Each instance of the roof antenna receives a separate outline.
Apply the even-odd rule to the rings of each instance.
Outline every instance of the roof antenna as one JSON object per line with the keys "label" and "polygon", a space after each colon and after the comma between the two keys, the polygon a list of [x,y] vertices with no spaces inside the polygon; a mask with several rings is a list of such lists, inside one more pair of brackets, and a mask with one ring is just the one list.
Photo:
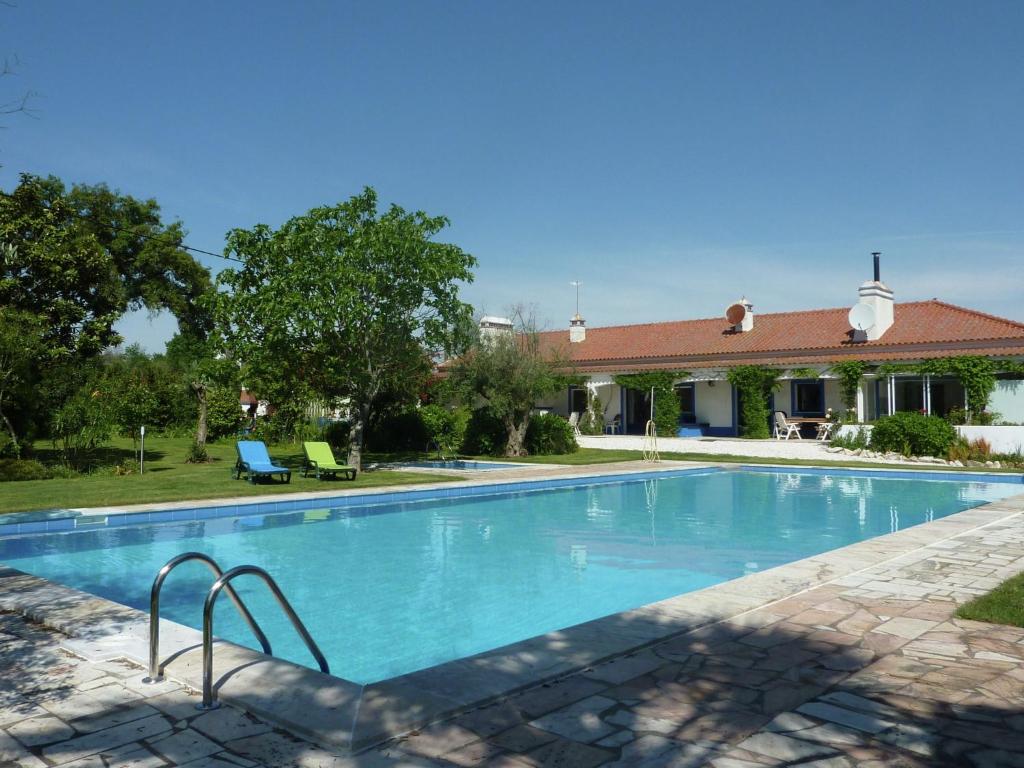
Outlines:
{"label": "roof antenna", "polygon": [[881,282],[880,277],[880,258],[881,252],[872,252],[873,259],[874,277],[874,282]]}
{"label": "roof antenna", "polygon": [[579,316],[579,302],[580,288],[582,285],[582,281],[571,281],[570,285],[576,288],[576,308],[575,312],[576,316]]}

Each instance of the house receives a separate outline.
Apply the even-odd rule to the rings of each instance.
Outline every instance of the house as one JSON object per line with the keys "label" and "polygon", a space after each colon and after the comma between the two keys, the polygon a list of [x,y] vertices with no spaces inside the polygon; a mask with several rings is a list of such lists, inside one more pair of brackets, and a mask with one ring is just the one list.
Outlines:
{"label": "house", "polygon": [[[732,436],[739,434],[737,393],[727,379],[728,368],[739,365],[761,365],[780,370],[780,386],[769,405],[792,416],[823,417],[829,410],[841,413],[846,410],[839,380],[830,367],[843,360],[858,360],[870,365],[857,390],[856,417],[861,422],[906,409],[941,415],[966,406],[964,387],[956,377],[898,371],[929,360],[967,355],[1020,363],[1024,358],[1024,324],[937,300],[896,303],[891,289],[881,281],[877,254],[874,278],[860,286],[855,306],[754,315],[752,302],[744,298],[729,307],[727,317],[592,328],[577,314],[567,330],[542,333],[542,342],[569,359],[586,382],[537,406],[565,415],[586,409],[588,389],[597,394],[604,406],[605,423],[628,434],[642,434],[650,413],[650,393],[619,387],[615,375],[657,370],[685,372],[674,385],[681,412],[679,434]],[[1000,373],[987,408],[1005,422],[1024,423],[1024,381],[1019,373]]]}

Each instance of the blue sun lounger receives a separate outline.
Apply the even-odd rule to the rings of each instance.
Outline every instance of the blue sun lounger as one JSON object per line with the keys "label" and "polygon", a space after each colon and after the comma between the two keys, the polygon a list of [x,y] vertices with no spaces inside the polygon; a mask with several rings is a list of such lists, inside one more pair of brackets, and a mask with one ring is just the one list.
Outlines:
{"label": "blue sun lounger", "polygon": [[238,458],[233,473],[235,479],[240,479],[243,473],[247,474],[248,481],[254,484],[258,477],[280,475],[282,482],[290,483],[291,470],[274,464],[269,455],[265,444],[261,441],[253,441],[247,440],[236,442]]}

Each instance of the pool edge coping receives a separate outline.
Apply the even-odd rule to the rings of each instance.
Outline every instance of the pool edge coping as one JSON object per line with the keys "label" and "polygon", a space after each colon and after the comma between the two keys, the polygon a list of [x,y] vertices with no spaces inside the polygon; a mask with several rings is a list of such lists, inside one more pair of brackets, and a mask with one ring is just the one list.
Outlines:
{"label": "pool edge coping", "polygon": [[[737,618],[803,592],[925,549],[941,542],[1024,513],[1024,492],[924,523],[620,613],[365,686],[278,659],[220,640],[214,659],[220,674],[219,697],[310,740],[356,752],[425,726],[486,705],[716,623]],[[16,611],[68,635],[67,650],[94,660],[124,658],[144,665],[149,614],[0,564],[0,587],[8,578],[20,583],[12,595],[8,589],[0,590],[0,608]],[[167,666],[167,676],[197,690],[201,676],[197,630],[161,619],[162,638],[176,640],[174,648],[164,647],[164,657],[177,656]]]}

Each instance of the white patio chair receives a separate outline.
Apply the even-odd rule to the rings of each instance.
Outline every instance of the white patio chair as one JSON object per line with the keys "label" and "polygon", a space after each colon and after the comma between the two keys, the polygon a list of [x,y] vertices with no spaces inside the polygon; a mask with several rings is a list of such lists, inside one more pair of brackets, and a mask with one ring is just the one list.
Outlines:
{"label": "white patio chair", "polygon": [[817,430],[816,439],[822,442],[829,441],[836,426],[834,422],[825,422],[817,425]]}
{"label": "white patio chair", "polygon": [[568,421],[574,432],[574,436],[578,438],[583,437],[579,427],[580,412],[572,412],[569,417]]}
{"label": "white patio chair", "polygon": [[780,411],[776,411],[774,415],[774,435],[776,439],[781,440],[783,439],[788,440],[794,433],[798,439],[802,439],[798,425],[788,422],[785,412]]}

